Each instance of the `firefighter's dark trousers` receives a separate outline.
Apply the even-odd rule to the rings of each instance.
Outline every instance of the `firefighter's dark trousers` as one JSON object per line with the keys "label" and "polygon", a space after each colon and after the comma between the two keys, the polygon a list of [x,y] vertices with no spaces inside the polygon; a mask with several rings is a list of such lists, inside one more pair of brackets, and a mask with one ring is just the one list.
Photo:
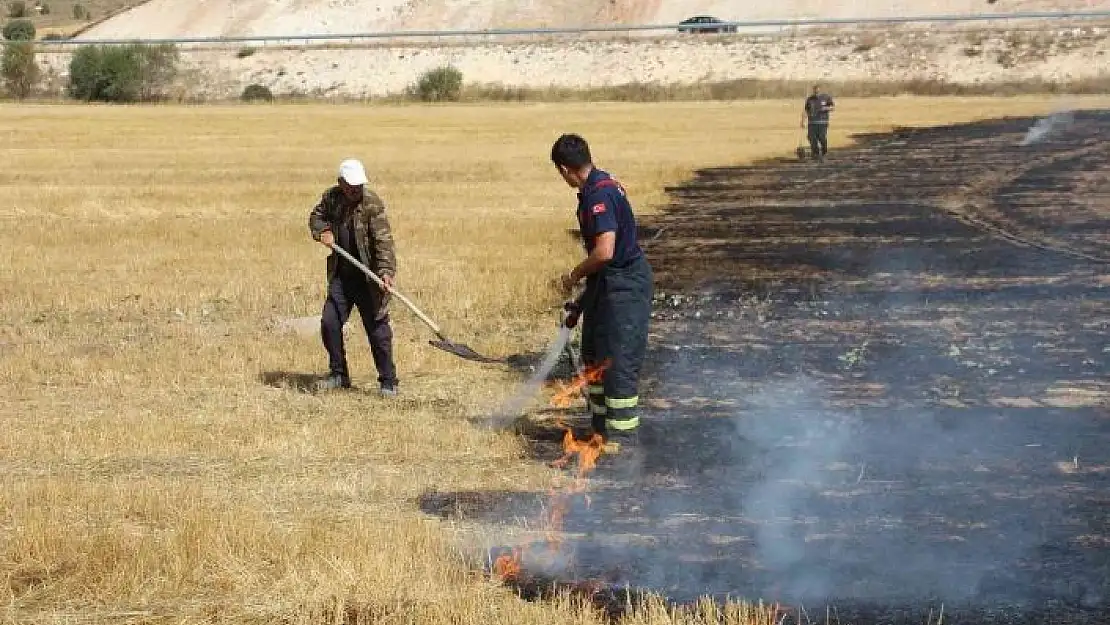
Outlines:
{"label": "firefighter's dark trousers", "polygon": [[813,158],[820,158],[827,154],[828,150],[827,136],[828,126],[828,122],[819,122],[811,121],[807,124],[808,128],[808,140],[810,145]]}
{"label": "firefighter's dark trousers", "polygon": [[393,334],[387,309],[388,298],[383,304],[383,294],[376,286],[372,287],[365,278],[335,275],[328,284],[328,296],[324,304],[321,325],[322,338],[329,357],[329,370],[332,375],[338,375],[350,380],[344,344],[343,328],[355,306],[359,309],[360,316],[369,341],[380,385],[394,386],[397,382],[396,371],[392,353]]}
{"label": "firefighter's dark trousers", "polygon": [[609,266],[588,279],[583,299],[582,338],[582,357],[584,366],[593,367],[609,362],[603,373],[603,383],[589,386],[589,400],[594,430],[604,435],[614,432],[629,432],[639,426],[638,396],[640,372],[646,350],[653,292],[653,273],[647,260],[643,256],[620,267]]}

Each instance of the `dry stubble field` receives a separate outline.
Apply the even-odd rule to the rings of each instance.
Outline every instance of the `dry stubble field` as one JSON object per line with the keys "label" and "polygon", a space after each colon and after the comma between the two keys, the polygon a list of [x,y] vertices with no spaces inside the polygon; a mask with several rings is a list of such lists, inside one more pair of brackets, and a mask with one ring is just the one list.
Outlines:
{"label": "dry stubble field", "polygon": [[[377,622],[592,622],[596,617],[565,606],[527,604],[471,571],[477,567],[445,523],[421,514],[415,501],[426,490],[541,489],[560,475],[530,461],[515,436],[483,428],[480,420],[515,390],[520,378],[502,368],[459,361],[425,345],[431,334],[398,304],[393,306],[403,395],[390,403],[376,397],[371,361],[357,322],[348,344],[357,391],[316,397],[264,381],[323,372],[326,360],[318,340],[280,332],[274,326],[282,319],[318,314],[323,299],[324,250],[307,237],[306,215],[344,156],[362,157],[388,205],[398,242],[399,286],[456,338],[494,356],[536,352],[553,334],[559,297],[548,282],[581,254],[571,236],[573,197],[546,160],[550,143],[561,131],[579,131],[592,141],[599,163],[624,180],[643,213],[666,204],[663,186],[681,181],[697,167],[737,163],[792,151],[799,136],[797,102],[607,105],[163,107],[0,106],[4,161],[0,177],[0,577],[0,619],[15,622],[323,622],[339,604]],[[893,99],[839,102],[831,142],[843,146],[851,133],[1054,110],[1053,99]]]}

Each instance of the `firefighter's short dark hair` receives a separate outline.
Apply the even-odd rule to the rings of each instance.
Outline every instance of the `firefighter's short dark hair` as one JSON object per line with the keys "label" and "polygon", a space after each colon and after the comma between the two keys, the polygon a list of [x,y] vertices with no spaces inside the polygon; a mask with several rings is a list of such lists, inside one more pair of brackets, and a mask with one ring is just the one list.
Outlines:
{"label": "firefighter's short dark hair", "polygon": [[563,166],[572,169],[578,169],[593,164],[588,144],[585,139],[576,134],[562,134],[555,142],[551,150],[551,159],[554,164]]}

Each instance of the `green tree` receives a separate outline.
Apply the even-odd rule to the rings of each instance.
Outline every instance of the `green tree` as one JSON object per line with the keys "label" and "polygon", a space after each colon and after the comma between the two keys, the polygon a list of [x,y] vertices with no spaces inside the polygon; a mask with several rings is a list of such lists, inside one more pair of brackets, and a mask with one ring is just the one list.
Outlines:
{"label": "green tree", "polygon": [[41,76],[41,69],[35,59],[34,42],[15,42],[3,44],[3,52],[0,58],[0,75],[3,79],[6,90],[10,96],[23,100],[32,94]]}
{"label": "green tree", "polygon": [[460,100],[463,83],[463,76],[461,71],[451,66],[445,66],[430,70],[421,75],[415,86],[410,90],[410,94],[425,102],[454,101]]}
{"label": "green tree", "polygon": [[72,15],[75,20],[82,20],[87,18],[88,12],[85,6],[81,4],[75,4],[72,8]]}
{"label": "green tree", "polygon": [[4,25],[2,32],[4,39],[11,41],[29,41],[34,40],[37,32],[33,23],[28,19],[16,19],[10,21]]}
{"label": "green tree", "polygon": [[84,46],[75,52],[70,62],[68,92],[70,97],[81,100],[125,103],[155,101],[165,97],[165,92],[176,76],[179,57],[176,48],[170,44],[153,46],[144,44],[132,44],[123,46],[101,45]]}

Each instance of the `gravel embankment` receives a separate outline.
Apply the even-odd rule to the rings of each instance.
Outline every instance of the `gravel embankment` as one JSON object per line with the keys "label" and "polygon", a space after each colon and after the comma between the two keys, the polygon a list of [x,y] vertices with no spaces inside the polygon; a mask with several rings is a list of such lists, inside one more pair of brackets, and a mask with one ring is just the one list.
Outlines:
{"label": "gravel embankment", "polygon": [[[275,94],[308,94],[335,97],[372,97],[400,93],[424,71],[448,63],[462,70],[467,82],[531,88],[585,88],[633,83],[684,84],[742,79],[785,80],[890,81],[929,80],[968,84],[1035,80],[1062,82],[1103,77],[1110,71],[1110,27],[1085,26],[1040,32],[1002,31],[991,33],[946,32],[899,32],[814,35],[794,38],[712,37],[683,39],[564,41],[458,46],[414,46],[307,49],[260,48],[240,59],[240,48],[183,51],[185,66],[192,71],[186,91],[190,97],[236,97],[247,84],[258,83],[270,87]],[[65,76],[68,53],[42,55],[59,76]]]}

